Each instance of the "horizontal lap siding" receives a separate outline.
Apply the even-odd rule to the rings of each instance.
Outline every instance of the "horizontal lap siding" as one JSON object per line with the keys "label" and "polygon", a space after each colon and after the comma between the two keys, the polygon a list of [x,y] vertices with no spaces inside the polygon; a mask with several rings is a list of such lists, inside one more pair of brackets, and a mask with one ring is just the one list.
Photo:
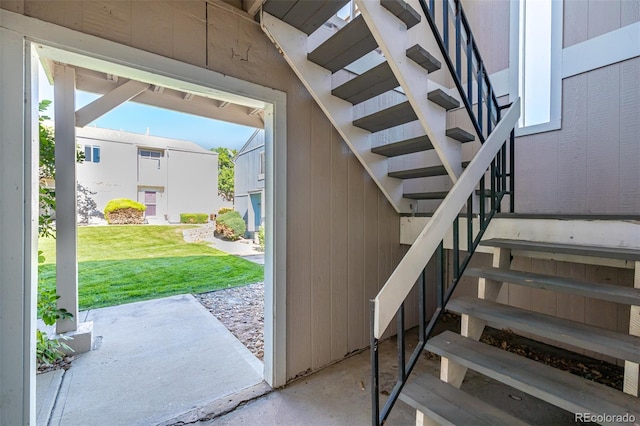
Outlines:
{"label": "horizontal lap siding", "polygon": [[33,17],[252,82],[287,92],[288,185],[287,190],[287,377],[292,378],[308,370],[315,369],[342,358],[348,353],[368,345],[368,299],[382,286],[405,251],[399,244],[399,218],[276,49],[252,20],[236,12],[201,1],[70,1],[60,2],[36,1],[5,3],[1,6]]}

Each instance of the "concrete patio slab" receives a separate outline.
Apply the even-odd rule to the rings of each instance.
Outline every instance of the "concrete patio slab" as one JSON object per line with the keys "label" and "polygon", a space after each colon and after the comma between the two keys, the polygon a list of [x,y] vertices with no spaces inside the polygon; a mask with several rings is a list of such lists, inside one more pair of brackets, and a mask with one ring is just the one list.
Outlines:
{"label": "concrete patio slab", "polygon": [[97,347],[91,352],[78,356],[64,376],[56,404],[49,425],[85,425],[98,424],[121,425],[142,425],[157,424],[236,392],[262,382],[263,364],[256,358],[214,317],[191,294],[88,311],[87,320],[93,321]]}
{"label": "concrete patio slab", "polygon": [[56,370],[40,374],[36,376],[36,425],[47,425],[51,415],[62,381],[64,370]]}

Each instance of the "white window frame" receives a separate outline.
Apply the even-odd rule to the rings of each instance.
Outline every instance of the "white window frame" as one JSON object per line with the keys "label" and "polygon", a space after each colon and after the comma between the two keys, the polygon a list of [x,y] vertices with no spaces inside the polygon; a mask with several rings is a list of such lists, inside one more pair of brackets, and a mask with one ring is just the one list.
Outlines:
{"label": "white window frame", "polygon": [[264,150],[259,152],[259,167],[258,180],[264,180],[265,178],[265,170],[266,166],[265,159],[265,152]]}
{"label": "white window frame", "polygon": [[[552,0],[551,15],[551,74],[550,83],[551,87],[550,100],[550,120],[545,123],[516,128],[515,135],[521,136],[561,129],[562,99],[562,74],[563,34],[563,0]],[[510,2],[510,85],[509,95],[511,102],[521,95],[519,91],[520,69],[519,65],[520,51],[520,14],[521,0]]]}
{"label": "white window frame", "polygon": [[[100,163],[101,160],[101,146],[97,145],[84,145],[83,149],[84,151],[85,158],[84,162],[87,163]],[[98,156],[100,159],[97,161],[95,161],[95,154],[96,150],[97,150],[99,154]],[[90,155],[87,159],[87,157],[86,152],[87,154],[87,148],[89,149]]]}

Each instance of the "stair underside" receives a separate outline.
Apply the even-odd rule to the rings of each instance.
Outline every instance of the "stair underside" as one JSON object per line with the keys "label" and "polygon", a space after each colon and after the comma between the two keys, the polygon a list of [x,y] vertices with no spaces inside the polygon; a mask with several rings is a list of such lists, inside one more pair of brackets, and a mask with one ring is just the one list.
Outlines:
{"label": "stair underside", "polygon": [[508,426],[524,425],[527,424],[486,403],[430,375],[424,375],[414,379],[404,387],[399,399],[419,411],[424,413],[430,418],[442,425],[472,425],[497,426],[501,425]]}
{"label": "stair underside", "polygon": [[415,112],[408,101],[406,101],[401,103],[356,120],[353,123],[354,126],[367,130],[373,133],[413,121],[417,120],[417,116]]}
{"label": "stair underside", "polygon": [[625,394],[607,386],[593,382],[554,368],[447,331],[427,341],[426,349],[485,375],[573,413],[591,413],[599,415],[624,415],[628,413],[640,419],[640,406],[638,398]]}
{"label": "stair underside", "polygon": [[606,285],[600,284],[568,278],[552,276],[529,272],[518,271],[507,269],[488,267],[480,268],[466,268],[465,275],[469,276],[480,277],[501,282],[505,282],[528,287],[544,289],[602,300],[630,305],[640,305],[640,289],[615,285]]}
{"label": "stair underside", "polygon": [[470,142],[475,140],[475,136],[468,132],[458,127],[454,127],[446,130],[445,135],[463,143]]}
{"label": "stair underside", "polygon": [[430,101],[435,103],[443,108],[448,111],[455,108],[458,108],[460,105],[459,101],[453,97],[447,94],[441,89],[437,89],[428,93],[427,97]]}
{"label": "stair underside", "polygon": [[326,22],[329,18],[337,13],[342,7],[348,3],[348,0],[317,0],[313,1],[305,0],[298,0],[296,1],[268,1],[264,3],[263,8],[264,11],[280,19],[290,25],[309,35]]}
{"label": "stair underside", "polygon": [[317,64],[333,72],[335,72],[339,70],[377,48],[377,44],[366,23],[361,15],[351,21],[344,27],[319,46],[312,52],[308,54],[308,60]]}
{"label": "stair underside", "polygon": [[411,59],[430,73],[437,71],[441,68],[441,62],[439,61],[424,48],[418,44],[417,44],[406,50],[406,55]]}
{"label": "stair underside", "polygon": [[640,251],[635,249],[616,247],[577,245],[520,240],[498,239],[489,239],[481,242],[482,245],[486,246],[506,248],[510,248],[514,250],[522,250],[574,255],[618,259],[633,261],[640,261]]}
{"label": "stair underside", "polygon": [[451,300],[447,305],[447,310],[460,314],[467,314],[475,318],[487,321],[502,328],[506,328],[532,334],[620,359],[640,363],[640,338],[627,334],[619,333],[548,315],[529,311],[490,301],[471,297],[461,297]]}
{"label": "stair underside", "polygon": [[379,147],[373,148],[371,151],[377,154],[389,157],[393,157],[433,149],[431,142],[428,137],[425,135],[417,137],[387,144]]}
{"label": "stair underside", "polygon": [[403,194],[404,198],[416,200],[440,200],[444,199],[448,195],[449,191],[436,191],[434,192],[408,193]]}
{"label": "stair underside", "polygon": [[409,179],[427,177],[447,175],[446,167],[439,165],[441,166],[435,166],[413,169],[396,171],[388,173],[388,176],[401,179]]}
{"label": "stair underside", "polygon": [[399,86],[399,84],[388,63],[384,62],[379,65],[354,78],[332,90],[332,94],[353,104],[357,104],[391,90]]}
{"label": "stair underside", "polygon": [[380,4],[385,8],[404,22],[408,29],[419,23],[421,20],[420,14],[403,0],[380,0]]}

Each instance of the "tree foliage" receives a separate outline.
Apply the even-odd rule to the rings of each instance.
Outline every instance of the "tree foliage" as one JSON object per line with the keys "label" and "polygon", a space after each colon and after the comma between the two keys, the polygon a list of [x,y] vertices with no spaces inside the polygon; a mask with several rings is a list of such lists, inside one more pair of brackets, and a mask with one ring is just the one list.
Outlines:
{"label": "tree foliage", "polygon": [[237,153],[237,150],[223,147],[212,148],[211,151],[218,153],[218,194],[223,197],[224,200],[229,201],[233,201],[234,197],[234,189],[235,185],[234,180],[234,164],[233,159]]}
{"label": "tree foliage", "polygon": [[45,179],[55,179],[55,153],[54,130],[43,123],[51,118],[43,114],[52,102],[49,100],[44,100],[39,103],[39,147],[40,151],[39,166],[39,176],[40,180],[39,191],[40,195],[39,200],[40,215],[39,216],[39,235],[43,237],[49,236],[53,236],[54,232],[51,215],[55,210],[55,190],[46,185]]}

